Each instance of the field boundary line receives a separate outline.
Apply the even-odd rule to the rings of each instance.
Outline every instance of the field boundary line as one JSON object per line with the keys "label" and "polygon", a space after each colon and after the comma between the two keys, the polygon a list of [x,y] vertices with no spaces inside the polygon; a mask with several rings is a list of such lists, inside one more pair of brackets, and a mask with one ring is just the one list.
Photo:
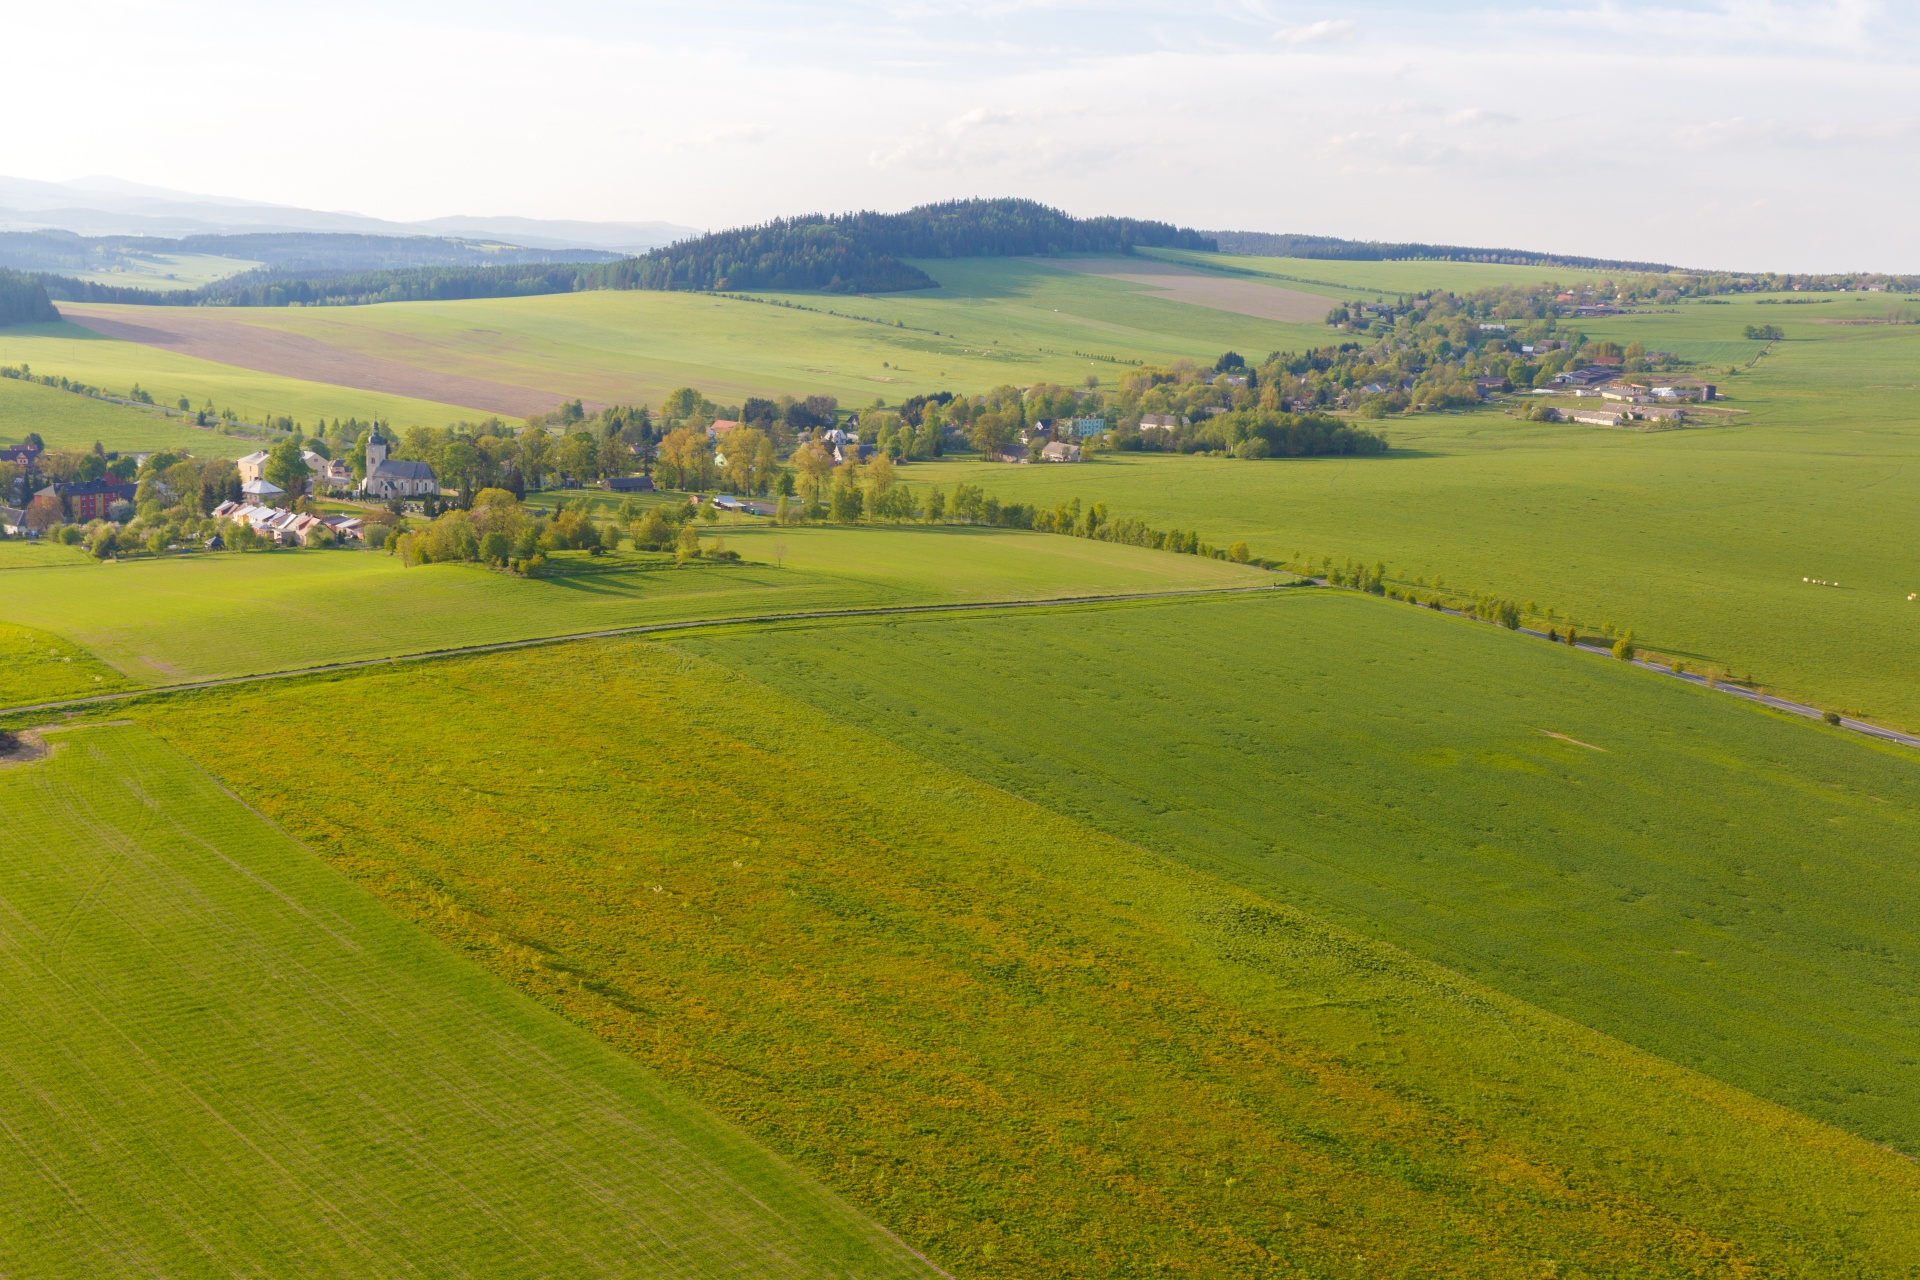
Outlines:
{"label": "field boundary line", "polygon": [[68,710],[156,696],[394,665],[603,639],[742,626],[857,618],[1011,610],[1261,593],[1290,588],[1293,583],[1273,582],[1253,586],[1201,588],[1034,599],[955,602],[761,614],[643,624],[435,649],[257,673],[170,683],[60,700],[0,707],[0,716]]}

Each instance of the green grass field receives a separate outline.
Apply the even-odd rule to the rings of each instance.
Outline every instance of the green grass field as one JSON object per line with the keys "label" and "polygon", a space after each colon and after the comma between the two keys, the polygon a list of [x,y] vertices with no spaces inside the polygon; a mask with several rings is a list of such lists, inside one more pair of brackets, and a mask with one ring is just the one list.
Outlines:
{"label": "green grass field", "polygon": [[621,626],[794,611],[1254,585],[1275,581],[1264,571],[1217,561],[1056,536],[969,528],[737,528],[721,525],[716,535],[749,563],[675,566],[661,557],[629,553],[599,561],[568,553],[569,573],[525,580],[473,565],[404,566],[397,557],[365,551],[225,553],[17,571],[0,580],[12,588],[0,602],[0,619],[60,635],[86,648],[129,680],[142,684],[252,673]]}
{"label": "green grass field", "polygon": [[[921,264],[942,281],[941,289],[877,297],[769,295],[759,302],[687,293],[594,292],[526,298],[348,307],[233,310],[222,318],[308,337],[359,355],[547,391],[554,397],[655,405],[672,388],[692,384],[722,403],[754,395],[828,393],[853,406],[940,389],[981,389],[1046,379],[1077,386],[1091,373],[1110,386],[1134,360],[1212,359],[1229,347],[1261,352],[1311,337],[1312,326],[1285,325],[1155,298],[1141,287],[1013,260],[946,260]],[[0,360],[30,359],[36,367],[113,385],[179,386],[194,398],[311,414],[317,390],[244,373],[99,338],[63,345],[57,335],[0,334]],[[378,409],[397,422],[443,423],[456,412],[414,403]],[[122,306],[113,315],[138,322],[144,309]],[[370,412],[343,404],[328,413]]]}
{"label": "green grass field", "polygon": [[[1261,460],[1111,454],[1078,467],[1006,466],[956,461],[907,468],[902,476],[915,483],[973,481],[1008,500],[1051,503],[1075,495],[1164,527],[1196,528],[1218,545],[1244,538],[1260,556],[1386,562],[1392,577],[1536,603],[1593,628],[1626,628],[1665,654],[1747,675],[1796,697],[1912,728],[1920,725],[1920,607],[1906,597],[1920,587],[1909,531],[1920,523],[1920,434],[1915,431],[1915,368],[1920,368],[1920,326],[1818,326],[1794,317],[1807,308],[1744,304],[1606,321],[1608,335],[1702,353],[1781,312],[1790,337],[1726,385],[1737,415],[1729,426],[1651,433],[1523,422],[1495,411],[1415,416],[1383,424],[1395,450],[1381,459]],[[1834,304],[1864,311],[1886,305],[1858,295]],[[1840,582],[1840,590],[1808,585],[1807,577]],[[1751,361],[1762,344],[1740,342]]]}
{"label": "green grass field", "polygon": [[1440,288],[1464,294],[1488,288],[1557,282],[1568,285],[1616,277],[1622,273],[1565,268],[1428,260],[1384,261],[1346,261],[1211,254],[1172,250],[1147,250],[1143,256],[1234,273],[1255,273],[1304,291],[1321,293],[1340,300],[1362,297],[1386,299]]}
{"label": "green grass field", "polygon": [[225,436],[151,410],[133,408],[15,379],[0,378],[0,443],[20,443],[30,432],[39,434],[49,449],[85,450],[97,442],[109,450],[148,451],[183,448],[200,457],[237,457],[258,447],[258,442]]}
{"label": "green grass field", "polygon": [[21,627],[0,624],[0,707],[113,691],[130,687],[131,681],[80,647],[57,636]]}
{"label": "green grass field", "polygon": [[7,994],[0,1017],[0,1271],[16,1276],[417,1276],[421,1275],[902,1276],[929,1273],[858,1214],[626,1059],[494,979],[382,907],[143,729],[111,725],[51,733],[52,759],[0,767],[0,980]]}
{"label": "green grass field", "polygon": [[[959,1274],[973,1277],[1205,1275],[1614,1276],[1909,1274],[1920,1251],[1920,1177],[1907,1159],[1784,1111],[989,786],[845,722],[888,718],[885,692],[856,677],[842,688],[876,703],[816,709],[753,680],[760,645],[884,677],[917,664],[930,718],[949,724],[962,689],[1002,709],[1012,700],[1065,712],[1045,733],[1076,742],[1089,725],[1048,688],[1137,713],[1105,651],[1096,677],[1081,659],[1089,640],[1171,619],[1206,637],[1226,613],[1137,610],[1051,614],[1048,626],[1002,617],[954,632],[781,631],[719,648],[739,673],[665,646],[618,640],[170,698],[131,711],[397,909],[734,1121]],[[1098,719],[1099,749],[1167,762],[1158,734],[1199,746],[1206,727],[1158,710]],[[1500,750],[1563,772],[1589,768],[1557,743],[1502,728]],[[1272,607],[1269,635],[1287,640],[1285,620],[1338,611],[1302,600]],[[1191,681],[1189,644],[1137,685]],[[1338,627],[1311,644],[1321,658],[1362,662]],[[325,735],[234,733],[234,726],[324,723]],[[1458,734],[1459,777],[1497,770]],[[1228,732],[1272,708],[1264,695],[1226,716]],[[1040,641],[1012,671],[999,659],[1023,637]],[[1148,801],[1157,807],[1189,776],[1179,770]],[[948,641],[981,630],[969,650],[956,656]]]}
{"label": "green grass field", "polygon": [[986,619],[897,620],[692,637],[682,645],[999,786],[1312,913],[1391,942],[1567,1017],[1910,1154],[1920,1151],[1920,1008],[1913,965],[1920,954],[1919,756],[1492,627],[1347,593],[1287,592],[1268,596]]}

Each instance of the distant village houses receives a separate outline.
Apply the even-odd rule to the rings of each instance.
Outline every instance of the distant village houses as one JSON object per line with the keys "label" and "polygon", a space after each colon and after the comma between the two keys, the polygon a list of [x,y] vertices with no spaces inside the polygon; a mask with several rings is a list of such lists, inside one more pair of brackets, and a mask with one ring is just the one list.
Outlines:
{"label": "distant village houses", "polygon": [[108,519],[111,506],[118,501],[133,502],[137,489],[136,484],[102,480],[58,482],[36,491],[35,496],[54,499],[60,502],[67,520],[81,524],[94,519]]}

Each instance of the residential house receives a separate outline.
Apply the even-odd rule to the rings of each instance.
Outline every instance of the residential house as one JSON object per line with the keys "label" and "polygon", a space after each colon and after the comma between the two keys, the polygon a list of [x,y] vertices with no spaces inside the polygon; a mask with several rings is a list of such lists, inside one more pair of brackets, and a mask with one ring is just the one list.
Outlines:
{"label": "residential house", "polygon": [[1174,415],[1146,414],[1141,417],[1139,430],[1143,432],[1150,431],[1173,431],[1185,424],[1185,420]]}
{"label": "residential house", "polygon": [[1489,333],[1500,333],[1504,334],[1507,330],[1507,325],[1503,323],[1493,323],[1483,322],[1478,325],[1479,331]]}
{"label": "residential house", "polygon": [[257,505],[268,505],[273,499],[285,496],[285,490],[262,477],[246,480],[241,486],[242,492],[248,501]]}
{"label": "residential house", "polygon": [[18,535],[26,531],[25,524],[25,512],[23,508],[0,506],[0,531],[10,536]]}
{"label": "residential house", "polygon": [[270,456],[267,451],[261,450],[246,455],[237,459],[236,464],[242,483],[264,479],[264,468]]}
{"label": "residential house", "polygon": [[1055,441],[1044,446],[1041,451],[1041,459],[1048,462],[1080,462],[1083,451],[1079,445],[1061,441]]}
{"label": "residential house", "polygon": [[352,489],[353,479],[351,468],[343,461],[327,458],[311,450],[303,450],[302,458],[309,471],[309,490],[314,493],[346,491]]}
{"label": "residential house", "polygon": [[1087,437],[1104,433],[1107,424],[1103,418],[1089,418],[1071,419],[1072,432],[1075,436],[1083,439]]}
{"label": "residential house", "polygon": [[136,492],[136,484],[101,480],[80,482],[62,482],[49,485],[36,492],[35,497],[50,497],[61,501],[68,520],[78,523],[96,519],[106,519],[112,503],[123,500],[132,503]]}
{"label": "residential house", "polygon": [[34,470],[41,451],[38,447],[30,444],[0,445],[0,462],[17,464],[27,471]]}
{"label": "residential house", "polygon": [[386,499],[440,495],[440,485],[430,465],[423,462],[389,459],[389,445],[376,425],[365,447],[366,473],[359,487],[364,496],[377,499]]}
{"label": "residential house", "polygon": [[1506,391],[1511,385],[1505,376],[1486,376],[1475,378],[1473,384],[1478,392],[1483,396]]}
{"label": "residential house", "polygon": [[713,422],[708,428],[709,438],[718,439],[722,438],[741,425],[739,421],[721,419]]}

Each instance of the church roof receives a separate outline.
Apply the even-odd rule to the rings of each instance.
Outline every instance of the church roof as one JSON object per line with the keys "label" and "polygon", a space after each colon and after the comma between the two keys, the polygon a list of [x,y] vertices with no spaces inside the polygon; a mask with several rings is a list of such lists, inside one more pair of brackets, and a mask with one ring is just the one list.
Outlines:
{"label": "church roof", "polygon": [[370,479],[376,477],[400,480],[431,480],[435,478],[432,468],[426,462],[401,460],[381,460],[368,469],[367,475]]}
{"label": "church roof", "polygon": [[374,444],[385,445],[389,443],[382,434],[377,424],[375,424],[372,429],[368,442],[370,444]]}

